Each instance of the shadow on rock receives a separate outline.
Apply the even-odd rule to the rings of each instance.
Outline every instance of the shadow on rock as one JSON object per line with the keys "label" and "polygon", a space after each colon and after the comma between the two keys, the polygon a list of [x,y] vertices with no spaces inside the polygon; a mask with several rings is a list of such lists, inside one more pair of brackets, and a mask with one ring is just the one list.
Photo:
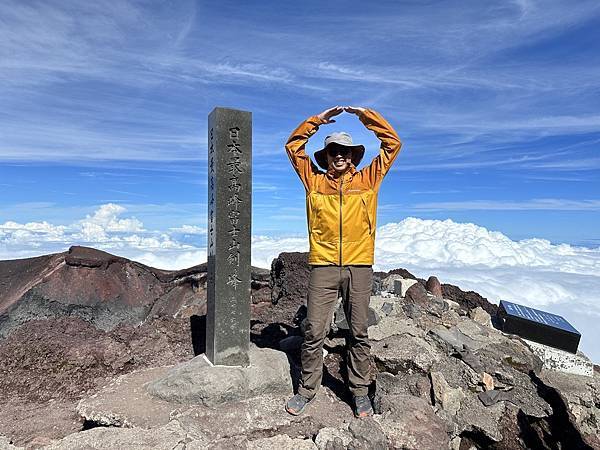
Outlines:
{"label": "shadow on rock", "polygon": [[190,318],[190,329],[194,356],[197,356],[201,354],[206,352],[206,315],[191,315]]}

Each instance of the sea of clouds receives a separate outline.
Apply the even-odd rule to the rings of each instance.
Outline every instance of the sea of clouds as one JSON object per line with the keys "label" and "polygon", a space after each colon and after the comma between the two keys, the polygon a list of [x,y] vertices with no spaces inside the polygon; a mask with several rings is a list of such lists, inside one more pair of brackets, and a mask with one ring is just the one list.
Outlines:
{"label": "sea of clouds", "polygon": [[[504,299],[565,316],[582,334],[581,349],[595,361],[600,363],[600,329],[597,325],[600,321],[600,248],[577,247],[566,244],[554,244],[544,239],[530,239],[514,241],[502,234],[471,223],[408,218],[400,222],[384,224],[377,229],[375,270],[390,270],[402,266],[423,279],[435,274],[442,282],[458,285],[464,290],[473,290],[494,302]],[[154,267],[166,269],[186,268],[206,261],[206,250],[196,243],[205,240],[206,229],[186,224],[163,231],[147,230],[139,219],[124,216],[127,209],[115,203],[101,206],[92,214],[69,225],[54,225],[47,222],[20,223],[8,221],[0,225],[0,260],[23,258],[64,251],[71,245],[87,245],[129,258]],[[271,262],[281,251],[308,251],[307,237],[280,237],[252,236],[252,265],[270,269]]]}

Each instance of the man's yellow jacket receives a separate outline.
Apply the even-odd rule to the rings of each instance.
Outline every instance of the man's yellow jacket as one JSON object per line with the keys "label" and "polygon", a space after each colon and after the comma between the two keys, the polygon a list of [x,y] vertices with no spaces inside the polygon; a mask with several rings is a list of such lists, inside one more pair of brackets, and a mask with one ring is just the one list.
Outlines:
{"label": "man's yellow jacket", "polygon": [[306,190],[306,207],[310,247],[309,265],[372,265],[374,261],[374,253],[377,207],[377,197],[380,184],[400,150],[402,144],[397,134],[388,122],[376,111],[367,109],[358,115],[362,123],[370,130],[374,132],[381,142],[380,152],[369,165],[359,171],[351,164],[350,169],[341,176],[336,177],[333,168],[324,173],[313,163],[305,151],[305,146],[308,140],[324,122],[317,116],[312,116],[302,123],[291,135],[286,145],[287,153]]}

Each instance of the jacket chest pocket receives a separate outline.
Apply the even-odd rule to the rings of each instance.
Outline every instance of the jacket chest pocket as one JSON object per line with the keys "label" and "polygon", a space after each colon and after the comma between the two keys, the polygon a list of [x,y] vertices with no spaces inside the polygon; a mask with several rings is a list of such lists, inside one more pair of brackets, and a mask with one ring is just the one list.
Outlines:
{"label": "jacket chest pocket", "polygon": [[369,206],[367,201],[362,195],[361,197],[361,201],[363,212],[363,220],[367,223],[369,235],[373,234],[373,222],[371,219],[371,214]]}
{"label": "jacket chest pocket", "polygon": [[344,205],[342,213],[343,227],[343,241],[350,242],[356,242],[361,241],[369,236],[372,232],[372,223],[368,208],[368,200],[365,199],[361,193],[356,195],[347,195],[344,199]]}

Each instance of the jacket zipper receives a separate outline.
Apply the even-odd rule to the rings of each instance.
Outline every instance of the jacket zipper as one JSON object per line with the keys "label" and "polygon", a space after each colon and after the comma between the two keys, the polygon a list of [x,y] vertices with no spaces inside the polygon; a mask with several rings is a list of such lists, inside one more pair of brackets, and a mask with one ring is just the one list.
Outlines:
{"label": "jacket zipper", "polygon": [[339,265],[342,266],[342,205],[343,187],[342,189],[344,175],[342,174],[340,178],[340,206],[339,204],[340,209],[339,218],[340,218],[339,231],[340,238],[339,245]]}

